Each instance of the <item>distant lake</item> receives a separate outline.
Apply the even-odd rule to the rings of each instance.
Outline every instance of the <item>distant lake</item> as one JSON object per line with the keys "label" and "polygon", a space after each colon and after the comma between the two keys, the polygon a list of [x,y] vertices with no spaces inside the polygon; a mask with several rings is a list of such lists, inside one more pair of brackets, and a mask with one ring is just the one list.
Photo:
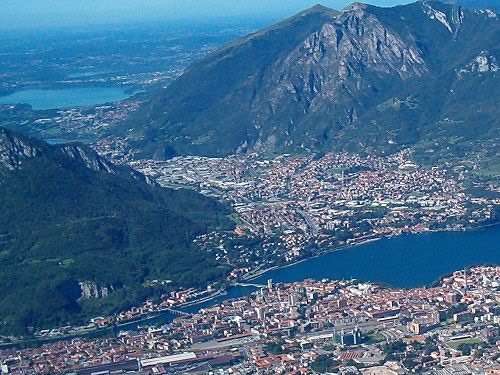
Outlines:
{"label": "distant lake", "polygon": [[25,103],[30,104],[36,110],[41,110],[81,106],[101,104],[123,100],[129,98],[132,94],[127,94],[122,88],[112,87],[90,87],[86,88],[78,88],[47,90],[22,90],[6,96],[0,96],[0,104],[16,104]]}

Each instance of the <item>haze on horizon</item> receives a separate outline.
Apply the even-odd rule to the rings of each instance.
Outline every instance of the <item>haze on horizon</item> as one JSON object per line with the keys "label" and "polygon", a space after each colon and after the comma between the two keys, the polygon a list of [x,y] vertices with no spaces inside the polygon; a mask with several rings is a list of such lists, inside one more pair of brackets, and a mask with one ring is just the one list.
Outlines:
{"label": "haze on horizon", "polygon": [[[143,22],[148,21],[199,20],[212,18],[246,16],[283,18],[292,15],[317,3],[336,9],[340,9],[353,1],[343,0],[288,0],[284,2],[280,0],[144,0],[88,0],[84,1],[76,0],[3,0],[2,9],[0,13],[0,29],[20,29],[72,27]],[[368,3],[379,6],[391,6],[411,2],[411,0],[369,0]]]}

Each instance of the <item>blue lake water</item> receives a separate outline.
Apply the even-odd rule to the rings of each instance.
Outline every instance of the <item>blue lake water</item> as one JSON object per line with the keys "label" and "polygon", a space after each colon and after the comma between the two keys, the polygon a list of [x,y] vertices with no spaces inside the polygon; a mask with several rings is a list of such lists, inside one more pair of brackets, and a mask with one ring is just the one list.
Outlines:
{"label": "blue lake water", "polygon": [[[426,286],[451,272],[475,265],[500,264],[500,226],[498,225],[483,230],[467,232],[446,232],[399,236],[333,252],[284,268],[273,270],[251,281],[253,283],[266,285],[268,279],[278,282],[290,282],[299,281],[309,278],[320,280],[324,278],[335,279],[348,279],[355,278],[367,281],[377,282],[396,287],[406,288]],[[257,289],[246,287],[234,287],[229,289],[227,294],[206,302],[183,309],[184,312],[195,313],[200,309],[222,302],[227,299],[236,298],[250,293]],[[171,322],[173,315],[165,314],[140,324],[158,324]],[[132,329],[137,327],[137,323],[132,323],[123,329]]]}
{"label": "blue lake water", "polygon": [[320,279],[324,278],[337,279],[348,279],[355,278],[363,280],[383,283],[396,287],[410,288],[428,285],[442,276],[469,266],[484,264],[500,264],[500,226],[496,225],[480,231],[462,232],[444,232],[402,236],[386,239],[328,254],[285,268],[273,271],[253,281],[264,284],[269,277],[277,282],[286,282],[302,280],[308,278]]}
{"label": "blue lake water", "polygon": [[81,71],[83,72],[78,72],[69,74],[65,77],[70,79],[77,78],[81,78],[92,77],[97,76],[103,74],[107,74],[111,72],[105,71]]}
{"label": "blue lake water", "polygon": [[0,96],[0,104],[14,104],[25,103],[29,104],[36,110],[41,110],[79,106],[94,105],[123,100],[128,98],[132,95],[125,92],[122,88],[114,87],[89,87],[87,88],[78,88],[47,90],[40,90],[36,89],[30,90],[22,90],[6,96]]}

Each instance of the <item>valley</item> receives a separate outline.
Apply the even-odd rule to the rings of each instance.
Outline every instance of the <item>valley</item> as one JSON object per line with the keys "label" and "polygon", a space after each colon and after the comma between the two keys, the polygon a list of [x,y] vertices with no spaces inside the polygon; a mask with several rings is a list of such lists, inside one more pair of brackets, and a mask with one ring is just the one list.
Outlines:
{"label": "valley", "polygon": [[358,3],[336,10],[318,4],[276,24],[273,16],[120,26],[27,34],[6,33],[0,44],[0,257],[0,356],[1,372],[20,374],[145,372],[154,373],[203,373],[217,369],[222,373],[284,373],[397,374],[416,372],[430,375],[489,374],[498,371],[499,315],[500,131],[500,81],[499,16],[490,0],[422,1],[388,8]]}

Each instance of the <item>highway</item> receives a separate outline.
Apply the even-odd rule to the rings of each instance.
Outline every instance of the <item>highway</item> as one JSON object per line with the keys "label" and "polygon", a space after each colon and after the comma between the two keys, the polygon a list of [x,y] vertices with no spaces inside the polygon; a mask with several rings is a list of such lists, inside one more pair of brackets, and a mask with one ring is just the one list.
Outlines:
{"label": "highway", "polygon": [[303,218],[307,224],[310,228],[313,235],[317,234],[318,232],[318,230],[316,226],[312,220],[304,211],[297,209],[296,212],[303,217]]}

